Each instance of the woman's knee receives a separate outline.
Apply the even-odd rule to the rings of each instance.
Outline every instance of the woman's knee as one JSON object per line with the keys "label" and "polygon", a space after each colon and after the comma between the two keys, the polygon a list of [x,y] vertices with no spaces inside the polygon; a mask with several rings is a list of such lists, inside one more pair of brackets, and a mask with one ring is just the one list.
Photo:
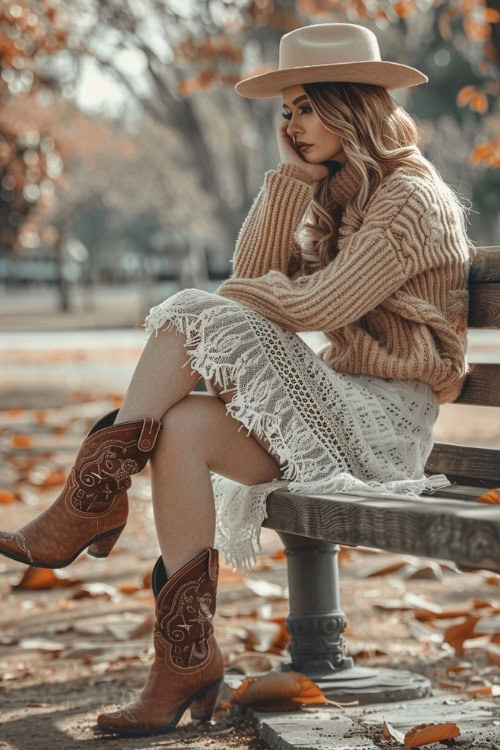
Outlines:
{"label": "woman's knee", "polygon": [[214,411],[221,406],[218,399],[206,393],[197,392],[188,394],[167,411],[161,420],[163,428],[162,433],[167,440],[169,436],[173,439],[181,439],[187,437],[192,439],[205,438],[215,415]]}

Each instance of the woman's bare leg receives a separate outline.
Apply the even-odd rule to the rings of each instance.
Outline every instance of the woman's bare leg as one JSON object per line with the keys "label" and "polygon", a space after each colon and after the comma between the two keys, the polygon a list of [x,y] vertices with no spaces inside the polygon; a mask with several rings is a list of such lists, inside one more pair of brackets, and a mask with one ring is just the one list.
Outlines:
{"label": "woman's bare leg", "polygon": [[134,372],[123,401],[115,420],[115,424],[151,416],[158,420],[175,404],[187,395],[196,385],[201,375],[197,373],[192,374],[185,345],[186,337],[173,326],[169,331],[166,326],[158,330],[158,336],[154,331],[147,342]]}
{"label": "woman's bare leg", "polygon": [[248,486],[270,481],[280,476],[280,467],[237,420],[227,414],[225,405],[219,398],[203,393],[192,393],[170,408],[162,419],[163,427],[150,462],[151,467],[153,507],[158,538],[163,560],[169,577],[208,546],[213,546],[215,530],[215,507],[210,475],[211,470]]}
{"label": "woman's bare leg", "polygon": [[[222,387],[205,378],[204,380],[207,391],[210,395],[217,396],[223,403],[228,404],[232,399],[235,387],[231,381],[228,385],[228,390],[222,394]],[[258,437],[255,433],[251,433],[253,437],[262,447],[267,452],[272,456],[279,465],[279,458],[272,450],[269,441],[264,437]]]}

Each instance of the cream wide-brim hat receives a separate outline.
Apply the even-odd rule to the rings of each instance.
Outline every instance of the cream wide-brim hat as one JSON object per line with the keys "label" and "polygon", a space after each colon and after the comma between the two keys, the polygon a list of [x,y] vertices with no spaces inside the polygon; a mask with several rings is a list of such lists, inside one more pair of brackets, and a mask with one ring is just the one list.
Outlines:
{"label": "cream wide-brim hat", "polygon": [[239,95],[249,98],[264,98],[281,96],[283,89],[298,84],[324,82],[341,82],[373,84],[389,89],[397,89],[415,86],[427,82],[428,77],[415,68],[402,64],[381,60],[377,37],[372,31],[360,25],[347,23],[326,23],[301,27],[288,33],[281,37],[279,49],[279,66],[277,70],[243,79],[235,85],[235,90]]}

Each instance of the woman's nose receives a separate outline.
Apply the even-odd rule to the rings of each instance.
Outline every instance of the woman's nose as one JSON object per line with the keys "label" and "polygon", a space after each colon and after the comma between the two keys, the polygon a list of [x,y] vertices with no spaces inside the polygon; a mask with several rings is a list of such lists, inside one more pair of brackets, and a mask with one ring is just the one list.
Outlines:
{"label": "woman's nose", "polygon": [[299,132],[295,121],[291,120],[289,125],[287,129],[287,132],[290,137],[296,137],[296,136]]}

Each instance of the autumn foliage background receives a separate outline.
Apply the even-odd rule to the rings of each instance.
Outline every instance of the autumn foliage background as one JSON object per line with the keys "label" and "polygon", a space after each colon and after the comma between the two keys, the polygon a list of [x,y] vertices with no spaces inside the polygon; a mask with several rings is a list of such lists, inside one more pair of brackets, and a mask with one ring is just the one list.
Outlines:
{"label": "autumn foliage background", "polygon": [[280,110],[276,100],[244,100],[232,88],[241,77],[276,68],[280,36],[300,25],[335,21],[361,23],[377,33],[383,58],[412,65],[427,73],[430,83],[392,94],[415,118],[421,133],[421,148],[451,184],[472,200],[470,235],[480,245],[499,244],[500,129],[498,72],[500,61],[499,0],[400,0],[396,2],[349,0],[193,0],[184,3],[146,0],[140,3],[103,1],[22,0],[0,5],[0,265],[6,286],[17,283],[15,270],[28,260],[50,262],[55,270],[51,282],[57,287],[60,310],[69,312],[74,284],[113,283],[146,277],[151,281],[181,277],[180,258],[190,254],[202,269],[185,283],[226,275],[238,231],[267,170],[278,164],[275,127]]}

